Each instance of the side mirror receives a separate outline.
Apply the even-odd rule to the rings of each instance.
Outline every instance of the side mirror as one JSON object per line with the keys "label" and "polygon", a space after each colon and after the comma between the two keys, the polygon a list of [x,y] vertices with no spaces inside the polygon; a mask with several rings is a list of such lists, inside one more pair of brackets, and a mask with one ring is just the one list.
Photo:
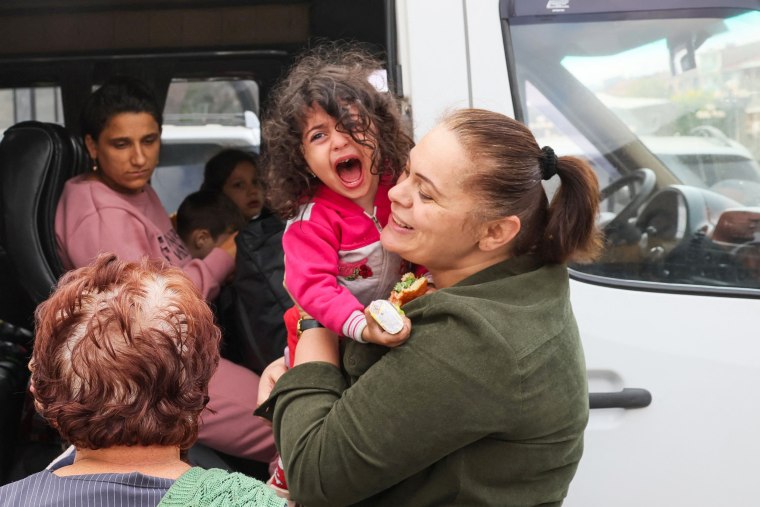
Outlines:
{"label": "side mirror", "polygon": [[732,209],[727,210],[721,213],[712,235],[712,240],[719,243],[742,244],[754,241],[760,241],[760,207],[752,208]]}

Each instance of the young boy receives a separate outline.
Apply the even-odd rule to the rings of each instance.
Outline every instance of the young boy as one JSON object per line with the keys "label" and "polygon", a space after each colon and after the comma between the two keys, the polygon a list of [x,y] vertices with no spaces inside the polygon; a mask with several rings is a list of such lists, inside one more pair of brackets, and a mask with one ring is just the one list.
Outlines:
{"label": "young boy", "polygon": [[193,258],[204,258],[213,248],[222,244],[232,234],[245,226],[245,220],[238,208],[227,196],[222,193],[207,191],[198,191],[187,196],[178,208],[176,220],[177,232],[189,250]]}

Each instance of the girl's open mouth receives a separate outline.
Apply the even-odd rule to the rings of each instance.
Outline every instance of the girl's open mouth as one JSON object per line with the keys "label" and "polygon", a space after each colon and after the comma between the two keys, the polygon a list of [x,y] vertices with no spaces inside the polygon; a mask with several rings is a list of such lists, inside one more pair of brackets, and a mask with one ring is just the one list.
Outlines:
{"label": "girl's open mouth", "polygon": [[335,169],[338,177],[346,187],[352,188],[361,185],[363,178],[362,163],[358,158],[350,156],[338,160],[335,165]]}

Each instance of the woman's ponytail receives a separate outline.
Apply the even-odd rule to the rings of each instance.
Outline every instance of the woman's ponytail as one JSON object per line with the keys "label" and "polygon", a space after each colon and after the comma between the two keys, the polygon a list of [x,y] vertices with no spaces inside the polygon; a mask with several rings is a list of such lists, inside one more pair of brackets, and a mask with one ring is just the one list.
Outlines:
{"label": "woman's ponytail", "polygon": [[556,163],[556,171],[561,183],[550,204],[548,210],[543,245],[537,252],[546,262],[557,263],[570,261],[585,262],[593,260],[598,254],[602,245],[602,236],[595,223],[599,206],[599,189],[596,176],[587,162],[575,157],[559,157]]}

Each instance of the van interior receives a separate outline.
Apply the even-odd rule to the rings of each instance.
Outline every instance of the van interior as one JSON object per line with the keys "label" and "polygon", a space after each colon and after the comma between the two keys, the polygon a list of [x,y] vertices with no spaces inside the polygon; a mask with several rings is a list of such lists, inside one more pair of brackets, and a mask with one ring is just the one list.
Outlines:
{"label": "van interior", "polygon": [[[346,40],[359,42],[388,63],[389,76],[394,77],[393,45],[395,25],[394,2],[371,0],[65,0],[11,0],[0,3],[0,132],[28,120],[53,124],[37,134],[64,140],[77,137],[79,113],[88,94],[112,75],[133,75],[150,84],[164,106],[165,121],[161,162],[152,182],[169,213],[175,210],[182,198],[199,187],[203,163],[222,147],[238,147],[257,153],[260,143],[259,118],[272,86],[300,51],[326,40]],[[60,448],[49,433],[37,432],[34,443],[7,437],[34,427],[32,416],[22,421],[20,415],[26,402],[25,414],[34,414],[24,396],[28,375],[25,362],[31,345],[34,308],[46,295],[28,289],[55,279],[51,271],[35,282],[35,269],[17,259],[34,257],[46,247],[36,243],[37,250],[24,254],[25,247],[34,242],[17,229],[37,230],[29,220],[49,221],[57,191],[46,188],[51,182],[35,183],[36,174],[25,174],[26,183],[16,182],[4,197],[3,209],[12,208],[0,222],[0,326],[3,330],[0,381],[16,387],[0,393],[0,484],[13,481],[40,469]],[[84,162],[75,146],[67,159],[55,162],[60,166],[80,167]],[[42,238],[49,250],[55,237]],[[10,155],[5,163],[24,164]],[[43,231],[42,236],[51,235],[52,222]],[[28,208],[47,208],[32,215]],[[52,452],[39,452],[47,443]]]}

